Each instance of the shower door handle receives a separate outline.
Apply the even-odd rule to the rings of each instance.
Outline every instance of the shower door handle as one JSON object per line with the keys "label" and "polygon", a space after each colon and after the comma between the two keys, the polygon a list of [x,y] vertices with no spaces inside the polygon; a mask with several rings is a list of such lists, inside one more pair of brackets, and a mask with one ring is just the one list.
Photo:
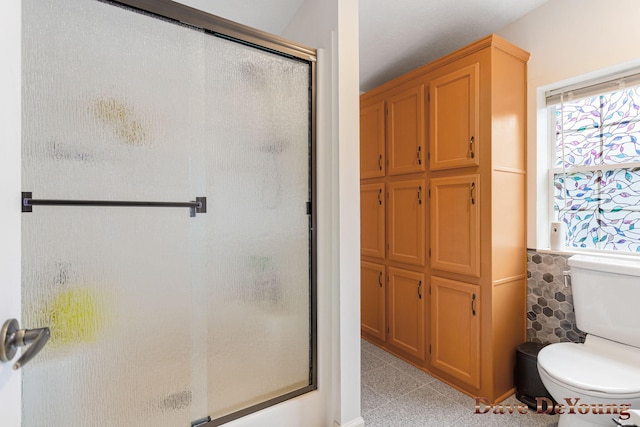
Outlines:
{"label": "shower door handle", "polygon": [[0,361],[5,362],[11,361],[17,352],[17,348],[27,346],[26,350],[23,351],[21,357],[14,363],[13,368],[15,370],[19,369],[31,360],[46,344],[50,337],[50,329],[47,327],[35,329],[19,329],[19,322],[15,319],[9,319],[4,324],[0,330]]}

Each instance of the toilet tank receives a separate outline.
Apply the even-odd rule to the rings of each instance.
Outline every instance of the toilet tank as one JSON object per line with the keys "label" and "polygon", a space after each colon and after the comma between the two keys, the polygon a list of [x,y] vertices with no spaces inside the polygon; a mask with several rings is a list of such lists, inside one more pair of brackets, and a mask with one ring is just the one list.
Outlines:
{"label": "toilet tank", "polygon": [[571,282],[577,327],[583,332],[636,347],[640,347],[640,258],[633,260],[608,257],[598,257],[591,255],[574,255],[567,261],[571,271]]}

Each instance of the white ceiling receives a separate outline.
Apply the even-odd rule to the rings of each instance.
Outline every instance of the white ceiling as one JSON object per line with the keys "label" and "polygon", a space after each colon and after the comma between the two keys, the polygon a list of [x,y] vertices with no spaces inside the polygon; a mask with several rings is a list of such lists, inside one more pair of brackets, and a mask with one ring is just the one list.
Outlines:
{"label": "white ceiling", "polygon": [[281,35],[289,23],[305,0],[188,0],[173,0],[174,2],[181,3],[236,22],[276,35]]}
{"label": "white ceiling", "polygon": [[[415,68],[429,62],[500,29],[549,0],[359,0],[360,14],[360,90],[366,91]],[[305,0],[229,0],[225,1],[195,0],[174,0],[225,18],[280,36]]]}
{"label": "white ceiling", "polygon": [[438,58],[502,28],[541,5],[548,0],[360,0],[360,89],[366,91],[415,68]]}

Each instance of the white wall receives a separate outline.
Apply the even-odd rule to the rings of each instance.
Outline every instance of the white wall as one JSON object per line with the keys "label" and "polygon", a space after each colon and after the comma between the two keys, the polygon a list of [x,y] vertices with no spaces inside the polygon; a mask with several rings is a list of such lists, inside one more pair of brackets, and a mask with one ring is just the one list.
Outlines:
{"label": "white wall", "polygon": [[547,181],[546,158],[546,117],[541,110],[544,106],[542,96],[544,89],[559,83],[569,83],[579,76],[594,77],[599,74],[607,74],[637,65],[640,54],[640,26],[637,21],[640,14],[640,3],[636,0],[549,0],[549,1],[510,25],[496,32],[501,36],[530,52],[531,56],[528,67],[528,213],[527,244],[529,248],[543,248],[548,246],[548,229],[546,225],[548,215],[547,196],[538,198],[538,194],[546,194]]}
{"label": "white wall", "polygon": [[[21,81],[20,49],[21,27],[21,0],[3,0],[0,4],[0,326],[6,319],[13,318],[20,319],[20,233],[20,211],[19,207],[20,191],[21,109],[20,105]],[[0,363],[0,424],[9,427],[20,426],[21,402],[20,383],[21,379],[20,372],[12,371],[10,363]]]}
{"label": "white wall", "polygon": [[[324,242],[319,249],[319,282],[325,284],[330,291],[330,304],[327,322],[319,323],[319,329],[330,328],[332,349],[320,349],[322,355],[330,355],[329,378],[322,376],[319,385],[321,393],[329,393],[327,420],[334,420],[336,425],[351,426],[364,425],[360,413],[360,279],[359,126],[359,71],[358,0],[306,0],[282,36],[321,49],[322,54],[318,64],[319,80],[318,107],[318,192],[319,218],[318,231],[320,243]],[[321,265],[326,266],[330,276],[320,270]]]}

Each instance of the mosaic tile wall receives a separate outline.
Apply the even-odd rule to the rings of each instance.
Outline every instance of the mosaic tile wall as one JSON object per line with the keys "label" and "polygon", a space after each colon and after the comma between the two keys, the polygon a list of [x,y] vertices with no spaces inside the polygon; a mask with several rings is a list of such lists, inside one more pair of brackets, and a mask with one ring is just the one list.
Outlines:
{"label": "mosaic tile wall", "polygon": [[540,253],[530,249],[527,252],[527,273],[528,279],[527,302],[527,340],[542,343],[573,342],[580,342],[584,340],[584,333],[577,329],[575,321],[575,315],[573,309],[573,299],[570,287],[564,287],[563,271],[568,270],[567,260],[568,256]]}

